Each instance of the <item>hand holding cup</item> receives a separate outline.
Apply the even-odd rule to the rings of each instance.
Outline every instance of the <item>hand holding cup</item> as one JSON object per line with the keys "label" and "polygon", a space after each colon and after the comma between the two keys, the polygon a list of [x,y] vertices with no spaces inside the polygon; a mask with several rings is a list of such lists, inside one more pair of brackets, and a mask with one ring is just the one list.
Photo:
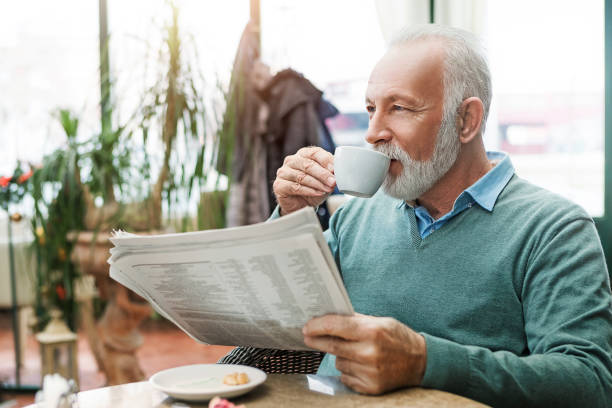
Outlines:
{"label": "hand holding cup", "polygon": [[336,182],[334,175],[334,158],[332,154],[319,147],[307,147],[301,149],[294,155],[286,156],[282,167],[278,169],[276,178],[273,184],[273,190],[283,215],[293,212],[307,206],[315,207],[321,204],[334,189]]}

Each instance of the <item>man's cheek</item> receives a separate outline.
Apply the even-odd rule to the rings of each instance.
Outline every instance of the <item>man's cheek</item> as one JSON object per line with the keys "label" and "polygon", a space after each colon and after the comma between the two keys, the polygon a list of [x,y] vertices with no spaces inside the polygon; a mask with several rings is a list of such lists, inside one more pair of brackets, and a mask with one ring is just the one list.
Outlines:
{"label": "man's cheek", "polygon": [[403,170],[403,165],[401,161],[394,159],[392,159],[389,168],[389,173],[394,179],[398,177],[402,174]]}

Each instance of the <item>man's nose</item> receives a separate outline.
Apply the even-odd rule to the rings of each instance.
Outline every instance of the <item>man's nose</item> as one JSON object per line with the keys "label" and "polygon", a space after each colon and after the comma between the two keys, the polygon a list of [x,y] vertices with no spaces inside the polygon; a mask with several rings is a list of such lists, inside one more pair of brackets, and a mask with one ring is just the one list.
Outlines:
{"label": "man's nose", "polygon": [[368,128],[365,139],[369,144],[375,145],[381,143],[389,142],[392,137],[392,133],[385,125],[385,124],[374,115],[370,120]]}

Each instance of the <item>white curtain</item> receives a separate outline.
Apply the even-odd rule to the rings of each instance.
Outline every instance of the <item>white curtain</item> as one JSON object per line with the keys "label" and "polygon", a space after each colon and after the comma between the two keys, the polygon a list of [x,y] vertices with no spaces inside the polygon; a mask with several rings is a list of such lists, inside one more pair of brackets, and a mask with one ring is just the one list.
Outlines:
{"label": "white curtain", "polygon": [[403,27],[409,25],[426,23],[429,22],[429,0],[375,0],[376,7],[379,23],[384,39],[387,44],[392,40],[393,34]]}
{"label": "white curtain", "polygon": [[486,10],[487,8],[487,0],[435,0],[435,11],[434,15],[436,23],[461,28],[470,31],[478,36],[485,35]]}
{"label": "white curtain", "polygon": [[[379,24],[385,40],[388,44],[392,38],[394,33],[406,25],[429,23],[430,9],[430,0],[375,0]],[[479,36],[483,36],[485,29],[487,0],[434,0],[434,17],[435,23],[452,26],[468,30]]]}
{"label": "white curtain", "polygon": [[[19,306],[30,305],[34,303],[34,279],[36,271],[36,260],[31,247],[33,238],[32,233],[30,229],[31,225],[28,219],[24,218],[19,223],[12,222],[12,241],[13,245],[16,277],[17,298]],[[7,232],[8,228],[8,219],[4,216],[6,213],[0,209],[0,309],[11,308],[11,298],[12,300],[10,278],[9,247],[8,236]]]}

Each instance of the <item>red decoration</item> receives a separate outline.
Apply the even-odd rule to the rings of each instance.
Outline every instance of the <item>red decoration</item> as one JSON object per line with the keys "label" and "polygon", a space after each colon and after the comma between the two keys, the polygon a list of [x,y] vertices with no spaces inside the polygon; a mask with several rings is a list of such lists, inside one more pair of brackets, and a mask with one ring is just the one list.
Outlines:
{"label": "red decoration", "polygon": [[66,292],[63,286],[59,284],[57,284],[55,289],[59,299],[63,301],[66,297]]}
{"label": "red decoration", "polygon": [[11,181],[12,177],[8,177],[4,176],[2,177],[0,177],[0,187],[4,188],[8,186],[8,185]]}
{"label": "red decoration", "polygon": [[22,184],[30,178],[33,174],[33,170],[29,170],[29,171],[20,175],[17,181],[18,184]]}
{"label": "red decoration", "polygon": [[246,408],[245,405],[236,405],[226,399],[221,398],[217,396],[212,399],[209,403],[209,404],[208,408]]}

